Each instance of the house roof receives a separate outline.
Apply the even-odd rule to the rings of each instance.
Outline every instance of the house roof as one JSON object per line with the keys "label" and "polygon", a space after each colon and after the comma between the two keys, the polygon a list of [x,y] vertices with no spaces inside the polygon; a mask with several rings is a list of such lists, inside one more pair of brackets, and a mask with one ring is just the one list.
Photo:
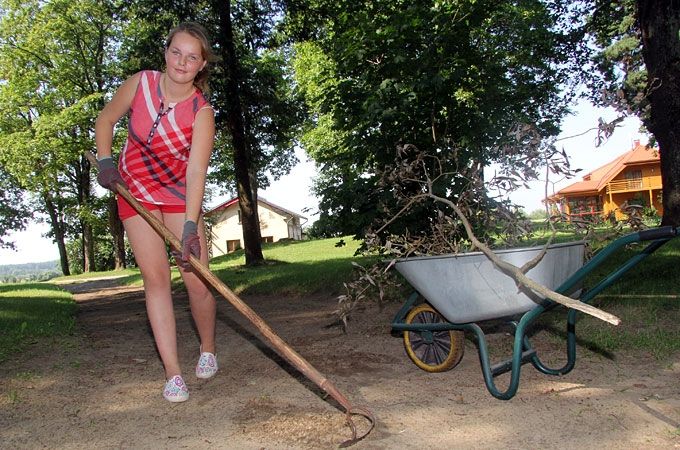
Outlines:
{"label": "house roof", "polygon": [[612,161],[594,170],[583,176],[583,181],[576,182],[560,190],[550,198],[560,197],[577,193],[583,194],[590,193],[596,193],[602,190],[607,184],[627,167],[653,162],[659,161],[660,157],[658,148],[654,148],[643,145],[636,141],[634,147],[628,152],[621,155]]}
{"label": "house roof", "polygon": [[[204,213],[205,216],[208,216],[216,214],[228,208],[233,205],[238,204],[238,198],[234,197],[212,208]],[[271,208],[287,215],[301,218],[306,220],[307,218],[299,214],[286,209],[273,203],[272,203],[261,197],[258,197],[258,204],[262,203],[267,205]]]}

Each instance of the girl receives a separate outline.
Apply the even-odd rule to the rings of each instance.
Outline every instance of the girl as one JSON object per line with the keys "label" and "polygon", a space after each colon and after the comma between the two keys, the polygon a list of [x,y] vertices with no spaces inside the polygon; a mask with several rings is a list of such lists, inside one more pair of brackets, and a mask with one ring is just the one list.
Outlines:
{"label": "girl", "polygon": [[[207,169],[215,135],[214,112],[206,98],[209,64],[214,58],[205,30],[197,23],[184,23],[171,30],[166,40],[165,53],[165,71],[140,71],[124,82],[98,116],[94,129],[99,163],[98,183],[112,191],[115,183],[123,183],[134,197],[174,233],[182,236],[182,255],[175,255],[189,298],[192,315],[200,337],[199,358],[195,371],[197,378],[213,377],[218,369],[215,352],[216,301],[209,290],[187,263],[190,253],[207,265],[208,257],[204,226],[201,215]],[[125,200],[118,197],[119,214],[143,279],[147,311],[156,344],[164,366],[166,383],[162,395],[170,402],[180,402],[188,400],[189,392],[181,374],[176,341],[176,326],[171,295],[170,271],[165,242]],[[117,169],[112,159],[112,141],[114,125],[129,112],[128,136]]]}

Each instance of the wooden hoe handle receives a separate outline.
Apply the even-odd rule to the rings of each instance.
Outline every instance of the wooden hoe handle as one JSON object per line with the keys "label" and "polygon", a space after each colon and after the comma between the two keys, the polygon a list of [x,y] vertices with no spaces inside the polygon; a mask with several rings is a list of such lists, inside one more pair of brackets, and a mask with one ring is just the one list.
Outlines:
{"label": "wooden hoe handle", "polygon": [[[277,352],[304,375],[332,397],[345,409],[347,416],[347,422],[352,431],[352,438],[339,445],[342,447],[346,447],[359,441],[368,435],[375,425],[374,415],[366,408],[354,408],[344,395],[323,375],[294,350],[269,327],[264,320],[214,274],[196,256],[190,255],[189,260],[190,265],[213,287],[255,326],[259,331],[272,345]],[[165,225],[139,203],[122,184],[115,183],[115,192],[126,200],[133,209],[148,222],[150,226],[176,250],[181,252],[182,247],[181,242]],[[352,420],[352,415],[360,415],[369,420],[369,428],[363,435],[357,436],[356,428]],[[86,151],[85,155],[92,165],[98,168],[98,162],[92,152]]]}

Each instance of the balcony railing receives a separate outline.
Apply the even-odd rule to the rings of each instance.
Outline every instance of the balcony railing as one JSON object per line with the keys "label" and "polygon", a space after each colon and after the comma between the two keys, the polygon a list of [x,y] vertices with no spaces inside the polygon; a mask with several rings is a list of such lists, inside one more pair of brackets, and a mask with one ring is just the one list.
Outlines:
{"label": "balcony railing", "polygon": [[663,185],[652,178],[634,178],[632,179],[610,181],[607,185],[606,192],[607,194],[614,193],[636,191],[655,189],[661,189]]}
{"label": "balcony railing", "polygon": [[580,217],[595,216],[604,214],[602,210],[590,210],[588,211],[579,211],[569,212],[571,213],[567,216],[574,217]]}

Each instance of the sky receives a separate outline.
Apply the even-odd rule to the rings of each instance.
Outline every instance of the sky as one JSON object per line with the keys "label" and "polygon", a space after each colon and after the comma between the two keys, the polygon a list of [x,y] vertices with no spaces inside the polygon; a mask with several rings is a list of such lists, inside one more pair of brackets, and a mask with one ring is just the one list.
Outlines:
{"label": "sky", "polygon": [[[571,167],[584,169],[575,178],[554,183],[555,191],[581,179],[583,175],[605,164],[633,148],[635,139],[646,144],[647,138],[639,132],[640,124],[637,118],[632,117],[623,121],[610,139],[599,147],[594,146],[597,134],[594,130],[578,137],[560,141],[557,145],[564,148],[571,161]],[[291,211],[299,213],[308,218],[308,224],[313,223],[318,202],[310,191],[313,177],[317,174],[314,163],[308,160],[304,152],[298,151],[297,155],[300,162],[289,174],[276,181],[267,189],[259,193],[260,197]],[[26,231],[12,234],[7,238],[16,242],[17,252],[0,248],[0,265],[32,263],[55,260],[59,258],[57,247],[51,240],[42,236],[49,228],[43,224],[31,224]],[[573,136],[595,127],[600,117],[608,121],[612,120],[617,116],[613,111],[595,108],[583,101],[574,107],[574,115],[565,119],[560,137]],[[545,182],[535,182],[530,185],[530,189],[522,189],[511,196],[513,201],[523,206],[528,213],[544,207],[541,202],[545,193]],[[224,202],[223,198],[216,198],[205,206],[210,208]],[[307,213],[306,208],[312,209]]]}
{"label": "sky", "polygon": [[[592,128],[596,128],[600,117],[609,122],[617,117],[616,113],[611,109],[596,108],[585,101],[574,107],[574,114],[565,119],[562,126],[562,132],[558,137],[557,147],[564,149],[569,157],[571,169],[583,169],[574,178],[562,180],[551,180],[548,189],[548,196],[573,183],[581,180],[584,175],[608,163],[634,147],[636,139],[643,144],[647,143],[648,139],[640,130],[641,122],[635,117],[629,117],[622,122],[610,138],[598,147],[596,147],[597,130],[593,130],[580,136],[567,139],[562,139],[583,133]],[[544,209],[542,202],[546,192],[545,182],[537,181],[530,184],[531,189],[523,189],[510,196],[514,202],[523,206],[528,213],[538,209]]]}

